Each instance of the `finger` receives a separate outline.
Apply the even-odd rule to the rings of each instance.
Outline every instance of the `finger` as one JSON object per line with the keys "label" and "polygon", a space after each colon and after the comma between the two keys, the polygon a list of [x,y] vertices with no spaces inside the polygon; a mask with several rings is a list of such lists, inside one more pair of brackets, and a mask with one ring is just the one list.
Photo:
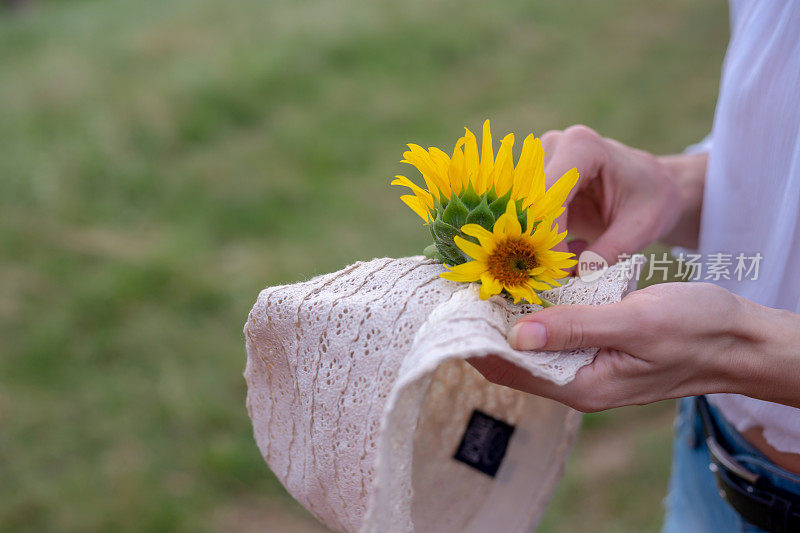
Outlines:
{"label": "finger", "polygon": [[577,305],[562,305],[548,308],[521,318],[509,331],[508,340],[512,347],[519,350],[560,350],[587,347],[606,347],[624,350],[636,334],[634,315],[623,302],[599,306]]}
{"label": "finger", "polygon": [[594,412],[615,406],[619,403],[614,397],[605,367],[594,362],[579,369],[574,379],[568,383],[561,385],[556,384],[549,380],[532,375],[529,371],[497,356],[472,357],[467,361],[490,382],[524,392],[551,399],[583,412]]}
{"label": "finger", "polygon": [[598,181],[596,180],[589,186],[579,191],[571,200],[569,206],[569,215],[567,225],[572,236],[581,238],[590,242],[596,240],[605,230],[607,226],[607,219],[603,217],[604,203],[604,198],[598,195]]}
{"label": "finger", "polygon": [[545,146],[545,183],[548,188],[573,167],[576,167],[580,176],[577,187],[572,192],[568,199],[574,195],[575,190],[584,187],[586,183],[596,177],[602,164],[603,140],[597,133],[585,126],[572,126],[559,135],[548,157],[547,149]]}
{"label": "finger", "polygon": [[610,265],[616,264],[621,256],[633,254],[646,246],[649,242],[647,235],[652,234],[650,216],[638,209],[622,208],[606,230],[591,244],[586,249],[600,255]]}
{"label": "finger", "polygon": [[[586,187],[588,183],[595,179],[602,166],[602,138],[594,131],[584,126],[572,126],[559,135],[555,149],[551,151],[549,159],[546,150],[545,183],[548,188],[572,168],[576,168],[580,177],[576,186],[570,192],[566,200],[567,209],[560,215],[556,221],[561,229],[567,229],[569,203],[578,191]],[[559,251],[566,251],[566,246],[562,245],[556,248]]]}
{"label": "finger", "polygon": [[586,240],[580,239],[576,239],[568,242],[567,244],[569,252],[575,254],[576,257],[580,256],[581,253],[587,249],[588,243]]}
{"label": "finger", "polygon": [[565,385],[558,385],[549,380],[537,377],[525,369],[497,356],[492,355],[485,357],[473,357],[467,361],[490,382],[534,395],[552,399],[570,406],[574,406],[577,399],[584,396],[583,390],[572,382]]}
{"label": "finger", "polygon": [[550,130],[543,134],[540,139],[544,153],[545,151],[544,162],[545,166],[548,166],[550,160],[557,149],[561,136],[564,132],[556,130]]}

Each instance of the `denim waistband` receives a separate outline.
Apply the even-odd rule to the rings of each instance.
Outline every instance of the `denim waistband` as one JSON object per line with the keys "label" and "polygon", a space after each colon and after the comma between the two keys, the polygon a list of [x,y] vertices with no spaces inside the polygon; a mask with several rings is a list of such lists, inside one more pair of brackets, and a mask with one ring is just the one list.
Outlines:
{"label": "denim waistband", "polygon": [[[728,421],[716,406],[710,405],[711,414],[718,429],[718,436],[721,441],[720,443],[735,459],[749,470],[767,479],[775,486],[796,494],[800,495],[800,475],[786,470],[776,465],[757,449],[748,442],[729,420]],[[694,412],[694,417],[699,418],[696,407],[696,401],[691,401]]]}

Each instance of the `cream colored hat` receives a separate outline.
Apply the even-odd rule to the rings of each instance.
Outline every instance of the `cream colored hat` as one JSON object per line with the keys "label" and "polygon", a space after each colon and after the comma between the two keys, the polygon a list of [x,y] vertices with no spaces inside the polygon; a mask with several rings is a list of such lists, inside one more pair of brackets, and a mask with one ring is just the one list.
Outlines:
{"label": "cream colored hat", "polygon": [[[533,374],[563,385],[573,379],[577,371],[592,360],[596,350],[587,349],[564,352],[523,352],[512,350],[506,340],[507,329],[521,316],[540,307],[512,304],[500,296],[481,301],[476,285],[455,283],[439,278],[443,265],[420,257],[363,261],[303,283],[267,288],[260,294],[244,328],[248,357],[245,375],[248,387],[247,404],[258,446],[267,463],[292,496],[331,529],[352,532],[430,531],[443,532],[529,531],[535,527],[560,476],[579,425],[580,414],[562,404],[489,383],[464,360],[469,357],[500,356]],[[612,267],[591,284],[576,279],[544,295],[557,303],[603,304],[618,301],[630,288],[630,261]]]}

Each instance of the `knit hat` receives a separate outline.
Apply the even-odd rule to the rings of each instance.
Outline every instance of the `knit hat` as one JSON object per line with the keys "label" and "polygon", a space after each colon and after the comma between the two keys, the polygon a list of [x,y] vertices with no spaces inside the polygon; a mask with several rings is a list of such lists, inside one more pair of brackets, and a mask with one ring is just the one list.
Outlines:
{"label": "knit hat", "polygon": [[[505,334],[520,316],[540,308],[534,305],[514,305],[500,295],[481,301],[476,285],[441,280],[442,264],[420,257],[373,259],[301,283],[267,288],[261,292],[244,328],[248,356],[245,376],[248,387],[247,406],[258,447],[272,470],[291,495],[330,529],[351,532],[430,531],[441,532],[529,531],[536,526],[561,474],[580,422],[581,414],[559,403],[487,382],[465,359],[495,355],[512,362],[522,370],[560,385],[570,382],[580,368],[593,360],[596,348],[554,352],[516,351],[509,346]],[[576,278],[542,295],[557,303],[601,305],[618,301],[634,285],[627,273],[641,259],[637,257],[609,268],[601,278],[588,283]]]}

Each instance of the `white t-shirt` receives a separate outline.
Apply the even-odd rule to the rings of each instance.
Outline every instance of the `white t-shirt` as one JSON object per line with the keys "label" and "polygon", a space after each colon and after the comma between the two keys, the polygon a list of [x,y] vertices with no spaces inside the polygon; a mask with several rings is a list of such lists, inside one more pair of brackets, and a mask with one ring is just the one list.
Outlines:
{"label": "white t-shirt", "polygon": [[[711,256],[718,253],[730,254],[729,278],[712,281],[750,300],[766,306],[800,312],[800,1],[752,1],[731,0],[731,38],[725,58],[710,144],[710,152],[702,214],[699,249],[707,269],[711,259],[718,264],[717,271],[723,270],[728,256]],[[731,394],[716,394],[710,399],[740,431],[761,426],[767,442],[779,451],[800,453],[800,409]],[[757,279],[753,281],[754,272],[735,271],[739,254],[748,259],[762,255]],[[800,368],[798,364],[796,385],[800,389]],[[746,260],[746,267],[752,266],[754,260]]]}

